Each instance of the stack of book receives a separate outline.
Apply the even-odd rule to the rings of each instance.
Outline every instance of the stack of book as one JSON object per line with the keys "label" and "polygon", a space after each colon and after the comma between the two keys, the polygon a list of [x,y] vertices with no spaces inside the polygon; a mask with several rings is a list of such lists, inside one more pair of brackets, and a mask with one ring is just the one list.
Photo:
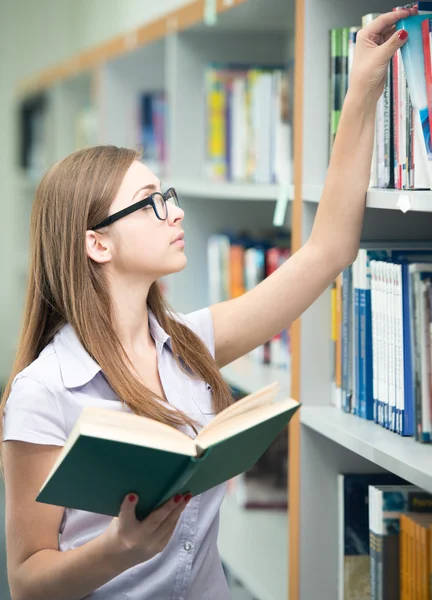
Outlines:
{"label": "stack of book", "polygon": [[[400,21],[398,27],[409,30],[409,42],[395,54],[389,67],[383,94],[378,103],[377,109],[375,139],[370,182],[370,187],[402,189],[430,189],[431,185],[429,170],[429,162],[432,158],[430,130],[432,119],[432,88],[431,43],[432,20],[427,15],[432,12],[432,2],[420,2],[411,4],[418,6],[420,15]],[[329,145],[331,154],[342,108],[350,79],[354,52],[359,26],[331,30],[330,112]],[[362,28],[379,15],[378,14],[368,14],[363,17]]]}
{"label": "stack of book", "polygon": [[142,151],[142,160],[155,175],[159,177],[163,176],[166,165],[167,155],[166,125],[167,121],[167,100],[164,92],[144,93],[140,98],[138,120],[138,145]]}
{"label": "stack of book", "polygon": [[339,600],[355,600],[366,598],[374,600],[425,600],[430,599],[432,567],[431,556],[432,532],[432,495],[388,473],[376,474],[339,474],[339,494],[338,507],[340,526],[339,557]]}
{"label": "stack of book", "polygon": [[[208,241],[208,265],[209,299],[210,305],[238,297],[253,288],[270,275],[290,257],[290,238],[284,234],[280,237],[268,236],[260,237],[244,234],[237,235],[221,233],[211,236]],[[287,369],[290,364],[290,352],[289,333],[285,331],[275,337],[268,343],[258,348],[250,353],[250,359],[259,364],[266,364]]]}
{"label": "stack of book", "polygon": [[428,443],[432,442],[432,347],[431,343],[432,327],[432,250],[369,250],[361,249],[353,265],[345,270],[338,279],[333,289],[335,295],[333,318],[335,333],[335,404],[345,411],[375,422],[385,428],[403,436],[414,436],[418,441]]}
{"label": "stack of book", "polygon": [[207,115],[207,175],[211,180],[268,184],[273,183],[292,184],[292,80],[293,68],[290,64],[287,68],[209,67],[206,73]]}

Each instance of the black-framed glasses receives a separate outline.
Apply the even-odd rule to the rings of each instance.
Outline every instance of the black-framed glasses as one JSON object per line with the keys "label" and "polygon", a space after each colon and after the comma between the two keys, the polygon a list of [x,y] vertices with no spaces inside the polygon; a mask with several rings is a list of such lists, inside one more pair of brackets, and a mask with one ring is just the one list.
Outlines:
{"label": "black-framed glasses", "polygon": [[166,220],[168,216],[168,203],[179,207],[179,200],[176,192],[174,188],[169,188],[165,193],[156,192],[124,209],[113,214],[108,217],[103,221],[94,227],[92,227],[92,230],[97,230],[107,226],[130,214],[147,206],[151,205],[157,218],[160,220]]}

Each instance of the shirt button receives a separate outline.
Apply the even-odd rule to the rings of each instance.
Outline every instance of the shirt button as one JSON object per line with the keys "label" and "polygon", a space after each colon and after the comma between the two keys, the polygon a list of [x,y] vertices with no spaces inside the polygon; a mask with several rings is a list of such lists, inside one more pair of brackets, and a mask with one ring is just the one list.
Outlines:
{"label": "shirt button", "polygon": [[187,541],[184,545],[184,549],[188,552],[190,552],[191,551],[193,547],[192,543],[188,542]]}

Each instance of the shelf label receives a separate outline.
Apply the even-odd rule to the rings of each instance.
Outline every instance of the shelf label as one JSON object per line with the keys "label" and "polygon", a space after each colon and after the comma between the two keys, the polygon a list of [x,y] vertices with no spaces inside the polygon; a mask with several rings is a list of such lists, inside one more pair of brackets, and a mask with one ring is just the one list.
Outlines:
{"label": "shelf label", "polygon": [[407,194],[401,194],[398,199],[397,204],[397,208],[398,208],[404,213],[408,212],[411,208],[411,199],[409,195]]}
{"label": "shelf label", "polygon": [[273,224],[275,227],[279,227],[283,226],[285,222],[287,206],[290,199],[290,186],[287,184],[280,184],[279,191],[277,199],[276,204],[273,220]]}
{"label": "shelf label", "polygon": [[204,21],[207,26],[214,26],[217,21],[217,0],[205,0],[204,15]]}

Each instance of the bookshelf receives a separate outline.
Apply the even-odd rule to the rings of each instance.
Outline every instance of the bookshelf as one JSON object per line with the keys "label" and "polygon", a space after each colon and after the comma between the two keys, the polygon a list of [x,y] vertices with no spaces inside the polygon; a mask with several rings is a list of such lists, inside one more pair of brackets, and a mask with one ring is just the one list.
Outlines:
{"label": "bookshelf", "polygon": [[[278,199],[289,198],[283,228],[290,229],[292,225],[294,187],[271,184],[216,182],[208,179],[206,161],[205,71],[209,64],[242,64],[274,67],[286,65],[294,56],[294,0],[215,0],[215,17],[211,26],[207,21],[209,3],[202,0],[189,0],[170,13],[86,51],[19,84],[18,100],[43,90],[47,95],[47,131],[44,139],[47,165],[78,148],[99,143],[137,148],[140,142],[138,127],[140,97],[144,94],[164,92],[168,101],[166,132],[167,160],[157,173],[164,186],[176,186],[186,217],[184,223],[188,268],[167,281],[166,297],[176,311],[189,312],[208,305],[208,275],[206,249],[209,236],[221,231],[262,230],[271,231]],[[220,544],[222,557],[229,570],[257,600],[277,600],[287,597],[287,578],[288,514],[280,511],[239,509],[232,498],[227,498],[222,510]],[[291,382],[290,371],[253,363],[244,357],[222,370],[227,382],[248,393],[277,380],[282,384],[281,396],[289,395]],[[22,211],[28,216],[39,177],[32,177],[20,170],[16,176],[16,194]],[[27,263],[24,250],[21,262],[23,288]]]}
{"label": "bookshelf", "polygon": [[226,381],[230,384],[246,393],[251,393],[256,390],[277,381],[281,382],[281,388],[280,397],[286,397],[290,395],[290,372],[288,369],[276,368],[269,365],[259,365],[253,362],[247,357],[243,357],[221,369],[222,373]]}
{"label": "bookshelf", "polygon": [[[330,362],[330,295],[329,290],[293,325],[292,396],[302,401],[302,410],[290,428],[289,501],[290,510],[289,575],[289,600],[308,600],[315,597],[330,600],[338,598],[339,553],[338,474],[345,473],[392,472],[427,490],[432,491],[432,448],[398,436],[377,425],[343,413],[332,405],[332,368]],[[329,30],[333,28],[360,25],[362,14],[391,10],[396,3],[385,0],[358,2],[354,0],[298,0],[296,4],[295,158],[295,194],[292,219],[295,247],[299,247],[308,238],[322,191],[328,163],[328,102],[317,102],[315,98],[327,98],[329,93],[328,62]],[[363,243],[410,241],[414,244],[431,240],[432,192],[420,191],[406,192],[370,189],[366,199],[366,214],[362,234]],[[399,203],[401,195],[409,197],[408,212],[402,212]]]}
{"label": "bookshelf", "polygon": [[[287,514],[280,511],[242,509],[237,506],[231,497],[227,497],[222,505],[218,544],[222,560],[229,568],[233,575],[248,591],[255,598],[266,600],[279,600],[287,597],[287,585],[286,570],[288,541],[287,536]],[[236,536],[232,535],[233,530],[237,531]]]}

